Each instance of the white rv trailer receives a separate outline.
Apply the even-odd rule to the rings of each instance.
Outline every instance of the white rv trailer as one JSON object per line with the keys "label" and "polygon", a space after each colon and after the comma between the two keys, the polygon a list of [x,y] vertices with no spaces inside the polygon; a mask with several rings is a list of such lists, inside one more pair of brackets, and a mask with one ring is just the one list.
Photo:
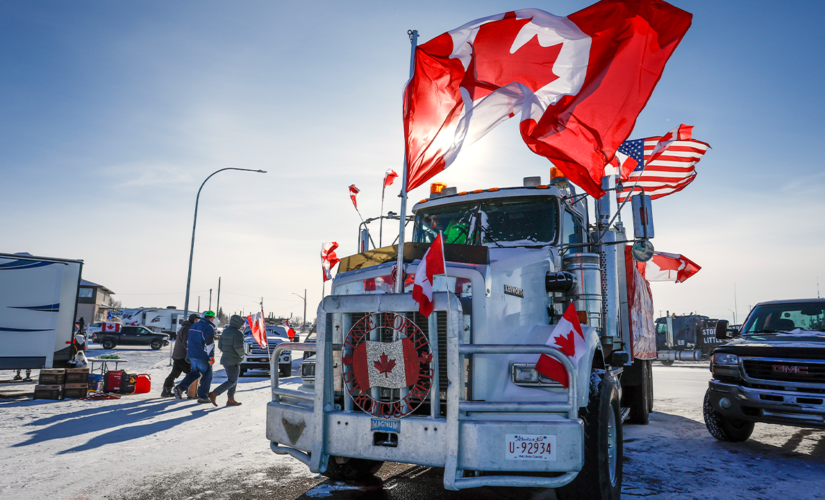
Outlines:
{"label": "white rv trailer", "polygon": [[40,257],[22,254],[0,254],[0,337],[3,347],[0,353],[0,369],[37,369],[63,366],[72,356],[71,352],[78,293],[83,261]]}
{"label": "white rv trailer", "polygon": [[165,308],[157,308],[153,307],[145,308],[123,309],[121,319],[122,324],[126,326],[144,326],[157,332],[170,334],[174,335],[179,329],[184,319],[184,311],[177,309],[173,306]]}

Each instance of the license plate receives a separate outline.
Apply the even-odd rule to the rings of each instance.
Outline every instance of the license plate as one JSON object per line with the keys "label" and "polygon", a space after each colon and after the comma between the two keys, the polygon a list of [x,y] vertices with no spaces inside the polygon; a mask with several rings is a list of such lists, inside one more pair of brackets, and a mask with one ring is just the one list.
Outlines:
{"label": "license plate", "polygon": [[375,419],[374,417],[371,421],[371,431],[386,432],[392,432],[400,435],[400,420],[393,420]]}
{"label": "license plate", "polygon": [[535,435],[513,434],[507,434],[505,437],[505,458],[509,460],[535,460],[556,461],[556,435]]}

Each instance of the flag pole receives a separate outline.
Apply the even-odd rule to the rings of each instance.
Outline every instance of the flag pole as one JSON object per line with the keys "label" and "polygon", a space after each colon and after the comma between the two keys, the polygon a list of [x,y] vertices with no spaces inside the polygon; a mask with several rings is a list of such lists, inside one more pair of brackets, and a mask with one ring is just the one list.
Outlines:
{"label": "flag pole", "polygon": [[[407,145],[405,136],[404,156],[402,176],[399,237],[398,239],[396,287],[396,293],[404,293],[403,265],[406,214],[407,192],[408,179],[407,164]],[[418,34],[417,30],[409,30],[408,33],[411,43],[410,80],[413,76],[415,67],[415,56],[417,45]]]}
{"label": "flag pole", "polygon": [[379,233],[379,248],[382,247],[383,223],[383,208],[384,200],[386,185],[386,174],[383,182],[384,186],[383,185],[382,189],[381,210],[379,216],[379,228],[380,226]]}

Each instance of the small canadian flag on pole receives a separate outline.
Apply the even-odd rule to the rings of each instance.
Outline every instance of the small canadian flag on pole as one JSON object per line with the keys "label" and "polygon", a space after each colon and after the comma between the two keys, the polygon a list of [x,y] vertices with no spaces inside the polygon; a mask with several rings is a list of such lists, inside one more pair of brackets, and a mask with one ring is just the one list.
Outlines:
{"label": "small canadian flag on pole", "polygon": [[354,184],[353,184],[349,186],[349,188],[350,196],[353,204],[356,210],[358,210],[357,204],[357,200],[356,198],[360,191]]}
{"label": "small canadian flag on pole", "polygon": [[262,347],[267,347],[268,345],[264,318],[265,318],[263,311],[256,313],[255,316],[249,315],[247,319],[249,324],[252,335],[256,342]]}
{"label": "small canadian flag on pole", "polygon": [[[572,301],[560,321],[556,325],[546,344],[556,348],[569,357],[574,366],[578,366],[578,361],[587,352],[587,346],[575,307]],[[553,357],[542,353],[536,365],[536,371],[562,384],[565,388],[569,387],[568,373],[563,364]]]}
{"label": "small canadian flag on pole", "polygon": [[446,274],[446,266],[442,235],[440,231],[439,234],[431,244],[421,260],[415,275],[414,286],[412,296],[419,304],[419,312],[428,318],[434,309],[433,298],[433,281],[434,275]]}
{"label": "small canadian flag on pole", "polygon": [[290,326],[289,320],[286,320],[285,324],[287,328],[287,334],[290,340],[291,340],[295,337],[295,333],[294,329]]}
{"label": "small canadian flag on pole", "polygon": [[324,282],[332,279],[332,274],[331,272],[333,267],[341,261],[337,256],[335,251],[338,247],[338,242],[329,242],[322,245],[321,257],[322,261],[322,269],[324,278]]}

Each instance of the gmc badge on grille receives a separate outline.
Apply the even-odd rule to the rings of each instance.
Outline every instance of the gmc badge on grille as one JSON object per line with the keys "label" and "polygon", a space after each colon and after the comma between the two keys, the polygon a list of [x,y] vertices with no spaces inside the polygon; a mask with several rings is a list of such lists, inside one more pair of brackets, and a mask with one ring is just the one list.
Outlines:
{"label": "gmc badge on grille", "polygon": [[522,289],[512,286],[504,284],[504,293],[510,295],[516,296],[522,298],[524,298],[524,293]]}
{"label": "gmc badge on grille", "polygon": [[808,367],[804,366],[796,366],[776,365],[772,365],[772,371],[775,373],[803,374],[808,374]]}

